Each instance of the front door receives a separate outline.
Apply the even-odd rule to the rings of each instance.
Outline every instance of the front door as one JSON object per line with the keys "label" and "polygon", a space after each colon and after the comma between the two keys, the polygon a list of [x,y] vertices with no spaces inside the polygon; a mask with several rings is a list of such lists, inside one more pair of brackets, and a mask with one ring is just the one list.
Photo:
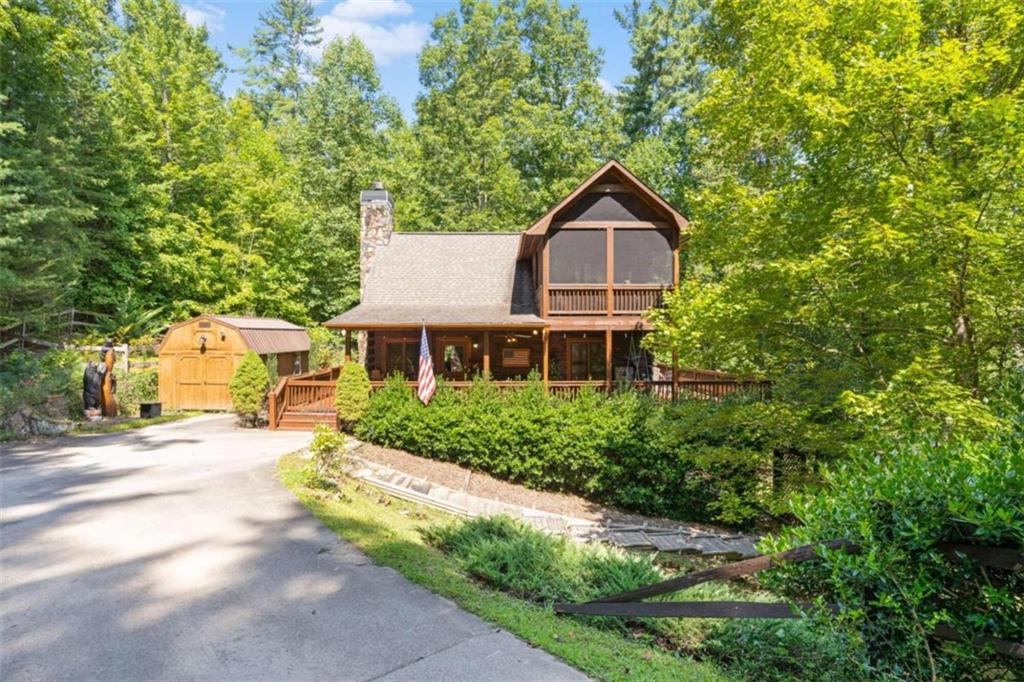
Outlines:
{"label": "front door", "polygon": [[438,338],[438,353],[435,361],[439,367],[440,373],[446,378],[461,381],[467,380],[469,373],[468,366],[471,344],[469,336],[447,336]]}
{"label": "front door", "polygon": [[568,379],[577,381],[590,380],[602,380],[606,379],[605,366],[605,344],[603,339],[567,339],[569,361],[568,366]]}

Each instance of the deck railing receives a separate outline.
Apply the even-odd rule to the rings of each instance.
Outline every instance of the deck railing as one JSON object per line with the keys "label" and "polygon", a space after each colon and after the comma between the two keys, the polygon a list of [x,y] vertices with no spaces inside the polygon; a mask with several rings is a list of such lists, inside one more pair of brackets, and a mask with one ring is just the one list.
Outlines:
{"label": "deck railing", "polygon": [[[340,368],[336,367],[283,378],[269,394],[268,416],[270,428],[275,430],[286,411],[304,413],[333,413],[335,385]],[[718,402],[731,395],[747,394],[762,400],[769,399],[771,391],[771,382],[738,380],[632,381],[629,387],[664,400],[695,399]],[[573,398],[586,386],[603,393],[608,388],[604,380],[552,380],[548,382],[548,393],[566,398]],[[528,382],[520,380],[492,380],[491,385],[499,390],[517,390],[525,387]],[[445,386],[457,390],[465,390],[474,385],[473,381],[445,380]],[[387,381],[370,381],[371,391],[377,391],[387,385]],[[417,381],[406,381],[405,385],[412,391],[416,391]],[[623,387],[620,382],[611,387],[615,390]]]}
{"label": "deck railing", "polygon": [[584,285],[567,287],[550,285],[548,292],[549,299],[548,310],[550,314],[569,315],[602,315],[607,313],[607,287],[603,285],[596,285],[588,286]]}
{"label": "deck railing", "polygon": [[[603,284],[591,285],[548,285],[548,313],[555,315],[608,315],[608,286]],[[619,285],[612,286],[612,314],[640,315],[648,309],[661,306],[667,288],[659,285]]]}
{"label": "deck railing", "polygon": [[336,381],[341,367],[332,367],[280,378],[279,383],[268,393],[268,424],[271,429],[276,429],[286,411],[309,413],[323,412],[329,413],[334,411],[334,397]]}

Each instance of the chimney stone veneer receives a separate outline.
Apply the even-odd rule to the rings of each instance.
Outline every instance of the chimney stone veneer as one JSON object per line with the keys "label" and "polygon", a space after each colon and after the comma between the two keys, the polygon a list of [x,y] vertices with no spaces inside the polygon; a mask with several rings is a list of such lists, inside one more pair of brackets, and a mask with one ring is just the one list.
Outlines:
{"label": "chimney stone veneer", "polygon": [[[360,195],[360,301],[363,300],[367,280],[377,248],[387,245],[394,230],[394,204],[389,194],[380,181],[374,183],[370,189],[362,191]],[[365,367],[367,356],[367,332],[361,331],[358,335],[358,358]]]}

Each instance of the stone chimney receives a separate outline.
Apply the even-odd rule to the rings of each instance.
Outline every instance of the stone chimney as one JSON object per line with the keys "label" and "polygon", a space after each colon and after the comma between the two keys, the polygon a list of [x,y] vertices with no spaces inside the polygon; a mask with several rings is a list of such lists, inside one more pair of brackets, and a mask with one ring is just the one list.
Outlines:
{"label": "stone chimney", "polygon": [[394,229],[394,205],[389,193],[385,190],[382,182],[377,181],[372,184],[371,188],[360,193],[360,298],[363,298],[365,283],[377,248],[388,244]]}
{"label": "stone chimney", "polygon": [[[382,182],[377,181],[372,184],[371,188],[360,193],[360,301],[364,301],[366,281],[377,249],[388,244],[394,229],[394,205],[389,193],[385,190]],[[357,336],[358,351],[357,356],[361,364],[365,367],[367,359],[368,335],[366,331],[360,331]]]}

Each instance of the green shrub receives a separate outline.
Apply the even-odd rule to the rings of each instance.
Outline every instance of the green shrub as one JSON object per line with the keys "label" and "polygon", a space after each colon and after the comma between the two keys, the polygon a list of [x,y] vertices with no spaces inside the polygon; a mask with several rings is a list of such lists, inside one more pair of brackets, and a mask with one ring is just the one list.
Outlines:
{"label": "green shrub", "polygon": [[700,653],[713,658],[731,673],[739,678],[761,682],[789,682],[793,680],[826,680],[830,682],[859,682],[871,678],[862,643],[857,638],[812,620],[794,620],[790,621],[734,619],[725,620],[710,630],[700,646]]}
{"label": "green shrub", "polygon": [[827,490],[818,495],[797,497],[794,510],[801,524],[764,543],[769,551],[845,537],[862,548],[858,554],[827,553],[823,560],[803,563],[764,574],[765,583],[798,598],[819,598],[842,607],[836,626],[863,636],[874,668],[902,679],[1002,679],[1011,665],[1018,676],[1024,674],[1020,659],[1000,658],[976,646],[939,644],[927,635],[939,624],[947,624],[967,638],[986,636],[1019,641],[1024,620],[1024,573],[982,568],[974,562],[947,561],[935,548],[937,542],[954,542],[1021,549],[1024,541],[1024,437],[1006,433],[978,441],[937,440],[929,435],[882,442],[837,467],[826,477]]}
{"label": "green shrub", "polygon": [[314,461],[316,473],[321,476],[335,470],[339,457],[343,450],[345,443],[345,435],[338,432],[325,424],[317,424],[314,429],[314,433],[309,449]]}
{"label": "green shrub", "polygon": [[266,367],[256,352],[251,350],[245,354],[242,361],[236,369],[229,383],[228,387],[233,403],[233,410],[243,421],[255,426],[259,413],[263,407],[269,387],[269,379]]}
{"label": "green shrub", "polygon": [[501,390],[495,382],[478,380],[466,391],[454,391],[441,382],[431,405],[424,407],[399,377],[372,395],[368,409],[355,430],[364,440],[477,469],[532,488],[570,492],[644,513],[701,521],[717,520],[741,526],[780,513],[786,492],[802,486],[817,464],[836,455],[825,430],[810,423],[806,416],[780,403],[690,401],[672,404],[630,391],[607,397],[588,388],[573,399],[550,396],[535,375],[522,390]]}
{"label": "green shrub", "polygon": [[464,571],[498,589],[529,600],[544,603],[559,601],[585,601],[659,581],[663,576],[648,558],[629,554],[604,546],[581,546],[561,536],[551,536],[523,523],[504,516],[462,520],[443,526],[436,526],[420,530],[426,542],[457,558]]}
{"label": "green shrub", "polygon": [[81,417],[83,408],[82,395],[82,378],[83,364],[77,352],[66,350],[56,350],[39,355],[17,350],[0,360],[0,426],[15,432],[34,432],[34,428],[49,422]]}
{"label": "green shrub", "polygon": [[[452,556],[466,573],[497,589],[531,601],[547,604],[558,601],[581,602],[633,589],[663,580],[666,575],[647,557],[599,545],[581,545],[560,536],[551,536],[514,519],[498,516],[455,521],[447,525],[428,527],[420,531],[427,543]],[[644,637],[670,650],[677,649],[689,655],[715,658],[732,672],[752,680],[820,679],[840,681],[864,679],[863,649],[856,642],[833,633],[830,629],[809,621],[794,622],[703,619],[631,619],[588,616],[587,623],[622,631],[629,637]],[[741,591],[729,585],[706,584],[659,599],[733,601],[770,599],[770,595]]]}
{"label": "green shrub", "polygon": [[370,381],[365,368],[359,362],[348,362],[342,368],[336,383],[335,403],[338,419],[346,428],[350,428],[356,422],[362,418],[369,406],[370,398]]}
{"label": "green shrub", "polygon": [[118,410],[121,415],[132,416],[138,416],[140,403],[157,401],[158,397],[158,373],[156,369],[146,369],[141,371],[130,372],[126,375],[118,375],[117,380],[117,392]]}

